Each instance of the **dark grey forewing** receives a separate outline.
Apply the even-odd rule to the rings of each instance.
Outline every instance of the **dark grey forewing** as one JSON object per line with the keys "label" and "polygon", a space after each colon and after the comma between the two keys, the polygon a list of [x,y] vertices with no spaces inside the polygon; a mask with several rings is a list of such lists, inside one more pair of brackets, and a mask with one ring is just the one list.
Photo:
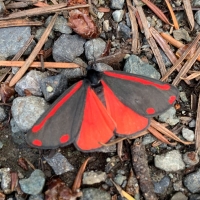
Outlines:
{"label": "dark grey forewing", "polygon": [[[32,142],[34,139],[38,139],[42,141],[42,145],[41,148],[45,149],[49,149],[56,148],[60,146],[64,146],[73,142],[77,136],[78,133],[81,125],[82,120],[86,94],[86,90],[89,85],[84,81],[82,81],[81,80],[82,84],[79,89],[74,92],[74,94],[72,94],[68,100],[63,103],[53,116],[48,119],[42,129],[35,133],[32,132],[32,128],[27,134],[26,139],[28,143],[33,147]],[[78,82],[78,83],[74,85],[65,91],[64,94],[59,97],[51,106],[40,118],[36,123],[35,125],[37,125],[41,123],[47,115],[51,112],[53,108],[59,104],[65,97],[67,95],[81,82]],[[64,135],[68,133],[70,137],[69,141],[63,144],[60,143],[60,137]]]}
{"label": "dark grey forewing", "polygon": [[[168,109],[172,106],[169,102],[169,98],[172,96],[178,96],[178,91],[175,87],[170,85],[170,89],[168,90],[162,90],[150,85],[144,85],[140,83],[120,78],[113,77],[105,74],[106,73],[103,73],[102,80],[104,80],[106,84],[107,84],[122,103],[129,107],[137,113],[147,117],[152,116],[156,116],[162,113]],[[128,74],[130,73],[111,71],[108,73],[111,73],[115,75],[121,74],[126,75],[127,79],[129,77],[138,77],[144,79],[144,80],[148,80],[161,85],[166,84],[157,80],[142,76]],[[154,108],[156,113],[152,114],[147,114],[147,112],[146,112],[148,108]]]}

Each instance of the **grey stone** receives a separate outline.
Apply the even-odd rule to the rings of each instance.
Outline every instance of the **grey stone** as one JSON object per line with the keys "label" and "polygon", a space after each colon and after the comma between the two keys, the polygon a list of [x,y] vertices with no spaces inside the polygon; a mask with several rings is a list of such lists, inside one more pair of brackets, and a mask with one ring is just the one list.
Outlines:
{"label": "grey stone", "polygon": [[118,37],[120,38],[124,38],[126,40],[130,38],[131,38],[131,29],[126,25],[122,22],[121,21],[118,25],[117,32]]}
{"label": "grey stone", "polygon": [[126,23],[128,27],[131,27],[131,23],[130,18],[128,13],[125,14],[126,18]]}
{"label": "grey stone", "polygon": [[3,1],[1,0],[0,3],[0,16],[4,16],[3,15],[6,10],[6,8]]}
{"label": "grey stone", "polygon": [[200,0],[193,0],[192,2],[193,6],[200,6]]}
{"label": "grey stone", "polygon": [[115,22],[119,22],[122,21],[123,15],[124,15],[124,11],[122,10],[117,10],[113,12],[112,15]]}
{"label": "grey stone", "polygon": [[200,25],[200,10],[196,12],[194,16],[195,19],[198,25]]}
{"label": "grey stone", "polygon": [[[46,29],[47,28],[41,27],[39,28],[38,28],[34,37],[36,38],[34,39],[37,39],[39,41]],[[55,36],[53,31],[51,31],[48,37],[52,39],[54,39]],[[47,37],[46,42],[48,39]]]}
{"label": "grey stone", "polygon": [[188,103],[188,100],[186,96],[186,93],[184,92],[180,92],[179,95],[182,101],[186,103],[187,101]]}
{"label": "grey stone", "polygon": [[171,200],[186,200],[189,198],[187,197],[181,192],[178,192],[176,193],[172,196]]}
{"label": "grey stone", "polygon": [[3,122],[7,117],[7,115],[4,108],[0,106],[0,122]]}
{"label": "grey stone", "polygon": [[189,196],[189,200],[200,200],[200,194],[192,194]]}
{"label": "grey stone", "polygon": [[111,197],[109,192],[104,191],[100,189],[94,188],[86,188],[82,190],[83,194],[81,198],[79,199],[82,200],[95,200],[93,199],[98,200],[111,200]]}
{"label": "grey stone", "polygon": [[122,185],[123,183],[127,178],[126,176],[119,174],[118,174],[114,177],[114,181],[119,185]]}
{"label": "grey stone", "polygon": [[185,169],[185,165],[182,159],[182,157],[179,151],[177,150],[173,150],[166,153],[167,154],[156,155],[154,161],[156,167],[160,169],[164,170],[168,172],[169,171],[176,171]]}
{"label": "grey stone", "polygon": [[20,129],[17,125],[14,119],[12,118],[10,122],[11,129],[12,133],[16,133],[22,131]]}
{"label": "grey stone", "polygon": [[[182,180],[183,179],[179,180],[173,183],[173,187],[175,191],[184,191]],[[173,178],[173,177],[172,176],[172,178]]]}
{"label": "grey stone", "polygon": [[11,179],[10,168],[1,168],[0,171],[1,185],[1,189],[5,192],[3,193],[8,194],[12,192],[11,189]]}
{"label": "grey stone", "polygon": [[85,53],[86,57],[88,60],[92,60],[96,59],[100,57],[104,51],[106,47],[106,42],[100,38],[98,38],[90,40],[85,43]]}
{"label": "grey stone", "polygon": [[155,141],[157,139],[151,134],[147,134],[143,136],[142,140],[142,144],[145,145],[149,144]]}
{"label": "grey stone", "polygon": [[196,127],[196,121],[194,119],[190,122],[189,123],[189,127],[192,128]]}
{"label": "grey stone", "polygon": [[84,51],[83,44],[84,46],[85,41],[86,40],[77,35],[69,35],[63,34],[54,42],[53,51],[54,52],[52,52],[54,60],[58,62],[71,62],[77,57],[81,55]]}
{"label": "grey stone", "polygon": [[171,107],[171,108],[167,110],[167,111],[160,115],[159,116],[159,121],[168,123],[168,124],[172,126],[177,124],[177,122],[178,124],[180,120],[178,119],[176,115],[176,111],[174,107]]}
{"label": "grey stone", "polygon": [[105,181],[107,177],[106,173],[104,172],[99,171],[93,172],[95,171],[90,171],[88,172],[84,172],[83,177],[82,183],[85,184],[90,185],[102,182],[106,182]]}
{"label": "grey stone", "polygon": [[160,75],[159,73],[153,66],[143,62],[139,57],[135,55],[130,55],[126,60],[125,65],[123,71],[130,73],[136,74],[140,75],[145,76],[156,79],[160,79]]}
{"label": "grey stone", "polygon": [[183,160],[185,163],[187,167],[193,166],[197,164],[198,162],[199,164],[199,158],[197,153],[195,152],[185,152],[187,153],[183,154]]}
{"label": "grey stone", "polygon": [[80,68],[75,68],[73,69],[64,69],[61,71],[61,75],[62,73],[67,79],[71,79],[80,77],[84,75],[83,70]]}
{"label": "grey stone", "polygon": [[173,35],[176,40],[182,40],[182,39],[188,42],[192,41],[191,40],[191,38],[186,30],[182,28],[181,28],[177,30],[175,30],[173,31]]}
{"label": "grey stone", "polygon": [[170,183],[170,178],[167,176],[163,177],[159,182],[155,182],[153,183],[154,185],[154,192],[158,194],[161,194],[166,192],[168,187]]}
{"label": "grey stone", "polygon": [[14,133],[12,132],[11,136],[12,134],[12,141],[16,144],[17,144],[19,148],[22,147],[27,147],[27,143],[25,139],[25,133],[21,131],[19,131]]}
{"label": "grey stone", "polygon": [[28,90],[32,94],[36,96],[42,96],[42,92],[40,86],[40,84],[41,80],[47,77],[47,73],[39,72],[41,71],[32,70],[26,74],[23,78],[19,80],[15,86],[15,89],[17,93],[21,96],[25,96],[24,90]]}
{"label": "grey stone", "polygon": [[194,141],[195,136],[194,131],[191,130],[187,128],[183,128],[182,131],[182,136],[187,140],[192,142],[193,141]]}
{"label": "grey stone", "polygon": [[124,0],[111,0],[111,5],[109,6],[113,9],[122,9],[124,5]]}
{"label": "grey stone", "polygon": [[3,147],[3,144],[0,140],[0,149],[4,148]]}
{"label": "grey stone", "polygon": [[[0,58],[6,58],[14,56],[25,44],[31,36],[31,28],[29,27],[11,27],[7,28],[1,28],[0,31]],[[30,50],[26,53],[30,53],[31,49],[28,49]]]}
{"label": "grey stone", "polygon": [[199,193],[200,191],[200,169],[199,169],[195,172],[191,173],[187,175],[186,176],[183,181],[184,183],[184,184],[191,193]]}
{"label": "grey stone", "polygon": [[53,169],[56,175],[60,175],[66,172],[74,170],[74,167],[68,162],[67,158],[62,155],[62,154],[58,152],[59,153],[57,153],[52,157],[50,157],[50,158],[46,156],[47,157],[44,157],[47,162]]}
{"label": "grey stone", "polygon": [[[56,31],[57,31],[64,34],[70,34],[72,33],[72,29],[67,25],[67,20],[62,16],[58,16],[53,27],[53,30]],[[45,24],[46,28],[50,22],[50,21],[52,18],[52,16],[49,16],[46,21]]]}
{"label": "grey stone", "polygon": [[28,96],[24,97],[19,97],[14,99],[11,109],[12,113],[12,115],[16,123],[20,130],[25,132],[29,130],[34,124],[37,120],[44,112],[49,106],[46,101],[43,98],[39,97],[31,96]]}
{"label": "grey stone", "polygon": [[44,194],[40,194],[36,195],[30,195],[28,199],[29,200],[44,200]]}
{"label": "grey stone", "polygon": [[25,179],[23,179],[19,180],[19,182],[21,189],[24,193],[32,195],[36,195],[40,193],[41,193],[42,190],[44,186],[45,182],[45,176],[43,172],[41,170],[37,169],[35,170],[34,170],[29,178]]}
{"label": "grey stone", "polygon": [[114,69],[110,66],[104,63],[96,63],[94,66],[95,70],[98,71],[105,71],[112,70]]}
{"label": "grey stone", "polygon": [[55,76],[50,76],[45,78],[41,80],[40,84],[42,92],[46,101],[49,101],[54,100],[62,94],[67,88],[67,83],[68,83],[66,78],[63,74],[59,74]]}

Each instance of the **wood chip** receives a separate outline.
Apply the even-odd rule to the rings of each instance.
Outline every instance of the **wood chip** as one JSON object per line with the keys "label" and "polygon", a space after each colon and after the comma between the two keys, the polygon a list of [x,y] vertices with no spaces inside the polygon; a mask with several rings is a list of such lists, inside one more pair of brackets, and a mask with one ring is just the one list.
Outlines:
{"label": "wood chip", "polygon": [[199,98],[198,102],[197,115],[196,120],[195,135],[195,140],[196,150],[198,150],[199,152],[200,146],[200,95]]}
{"label": "wood chip", "polygon": [[191,27],[191,30],[193,30],[195,22],[194,24],[194,18],[192,9],[190,0],[183,0],[183,4],[185,9],[186,14],[188,18],[189,23]]}

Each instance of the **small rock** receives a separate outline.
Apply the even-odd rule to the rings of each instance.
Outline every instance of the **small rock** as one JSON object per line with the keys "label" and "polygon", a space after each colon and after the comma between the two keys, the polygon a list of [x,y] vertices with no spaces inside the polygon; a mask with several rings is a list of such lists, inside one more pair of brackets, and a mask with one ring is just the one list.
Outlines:
{"label": "small rock", "polygon": [[113,158],[107,158],[107,163],[105,167],[106,174],[107,173],[108,173],[114,168],[115,168],[118,163],[119,165],[120,159],[116,157],[111,157]]}
{"label": "small rock", "polygon": [[20,131],[19,132],[15,132],[14,134],[13,131],[11,137],[12,135],[12,141],[16,144],[17,144],[19,148],[22,147],[27,147],[27,143],[25,139],[25,135],[24,132]]}
{"label": "small rock", "polygon": [[52,157],[50,158],[46,157],[48,156],[44,157],[47,162],[53,169],[56,175],[60,175],[66,172],[74,170],[74,168],[62,154],[58,152],[59,153],[57,153]]}
{"label": "small rock", "polygon": [[21,189],[24,193],[32,195],[36,195],[40,193],[41,193],[42,190],[44,186],[45,182],[45,178],[44,174],[41,170],[37,169],[35,170],[34,170],[29,178],[25,179],[23,179],[19,180],[19,182]]}
{"label": "small rock", "polygon": [[[53,30],[56,31],[57,31],[64,34],[70,34],[72,33],[72,29],[67,25],[67,20],[62,16],[58,16],[53,27]],[[49,16],[46,21],[44,25],[47,27],[49,24],[52,18],[52,16]]]}
{"label": "small rock", "polygon": [[[46,29],[47,28],[41,27],[39,28],[38,28],[35,34],[34,38],[38,41],[40,40],[42,36]],[[53,31],[51,31],[47,39],[46,40],[47,42],[48,38],[54,39],[55,36]]]}
{"label": "small rock", "polygon": [[11,179],[10,168],[1,168],[0,171],[1,187],[1,189],[5,192],[3,193],[8,194],[12,192],[11,189]]}
{"label": "small rock", "polygon": [[81,55],[84,51],[83,45],[85,44],[85,39],[84,39],[77,35],[70,35],[62,34],[54,43],[53,50],[52,54],[55,61],[60,62],[71,62],[77,57]]}
{"label": "small rock", "polygon": [[112,15],[115,22],[119,22],[122,21],[123,15],[124,15],[124,11],[122,10],[117,10],[113,12]]}
{"label": "small rock", "polygon": [[167,176],[163,177],[159,182],[154,182],[154,192],[158,194],[161,194],[166,192],[168,187],[170,183],[170,178]]}
{"label": "small rock", "polygon": [[80,77],[84,75],[83,70],[80,68],[76,68],[72,69],[64,69],[61,71],[61,75],[62,73],[66,78],[67,79],[71,79]]}
{"label": "small rock", "polygon": [[200,194],[192,194],[191,196],[190,194],[189,200],[200,200]]}
{"label": "small rock", "polygon": [[176,193],[172,196],[171,200],[188,200],[188,196],[187,198],[182,192],[178,192]]}
{"label": "small rock", "polygon": [[167,123],[172,126],[177,124],[177,122],[178,124],[180,120],[178,119],[176,115],[176,111],[174,107],[171,107],[171,108],[167,110],[167,111],[160,115],[159,116],[159,121]]}
{"label": "small rock", "polygon": [[40,83],[41,89],[45,99],[47,101],[55,100],[58,97],[67,89],[67,81],[66,77],[62,74],[59,74],[55,76],[50,76],[46,78],[42,79],[42,81]]}
{"label": "small rock", "polygon": [[126,40],[130,38],[131,38],[131,29],[126,25],[122,22],[121,21],[118,25],[117,32],[118,37],[120,38],[124,38]]}
{"label": "small rock", "polygon": [[3,147],[3,144],[0,140],[0,149],[4,148]]}
{"label": "small rock", "polygon": [[7,117],[6,113],[4,108],[0,106],[0,122],[3,122]]}
{"label": "small rock", "polygon": [[193,0],[192,2],[193,6],[198,6],[196,7],[200,6],[200,1],[198,0]]}
{"label": "small rock", "polygon": [[187,153],[183,154],[183,160],[185,163],[187,167],[189,167],[197,164],[198,162],[199,164],[199,158],[197,153],[195,152],[185,152]]}
{"label": "small rock", "polygon": [[111,197],[109,192],[104,191],[100,189],[94,188],[86,188],[82,190],[83,194],[81,198],[79,199],[82,200],[111,200]]}
{"label": "small rock", "polygon": [[182,159],[182,157],[179,151],[177,150],[173,150],[166,153],[167,154],[160,155],[156,155],[154,161],[156,167],[160,169],[164,170],[168,172],[169,171],[176,171],[185,169],[185,165]]}
{"label": "small rock", "polygon": [[112,70],[114,69],[110,66],[104,63],[96,63],[94,67],[96,71],[101,71],[99,72]]}
{"label": "small rock", "polygon": [[182,136],[188,141],[192,141],[190,142],[194,141],[195,135],[193,131],[187,128],[183,128],[182,131]]}
{"label": "small rock", "polygon": [[106,32],[113,30],[112,29],[109,24],[109,20],[105,20],[103,23],[103,30]]}
{"label": "small rock", "polygon": [[179,180],[173,183],[173,187],[175,191],[184,191],[183,184],[182,185],[182,180]]}
{"label": "small rock", "polygon": [[19,80],[15,86],[15,89],[17,93],[21,96],[25,96],[24,90],[28,90],[32,94],[36,96],[42,96],[42,92],[40,86],[40,84],[41,80],[47,77],[47,73],[39,72],[41,71],[32,70],[26,74],[21,80]]}
{"label": "small rock", "polygon": [[99,19],[103,19],[101,18],[105,15],[104,14],[103,12],[97,12],[97,18]]}
{"label": "small rock", "polygon": [[131,23],[130,18],[128,13],[125,14],[126,18],[126,23],[128,27],[131,27]]}
{"label": "small rock", "polygon": [[[29,27],[21,27],[17,26],[15,27],[1,28],[0,31],[0,58],[8,59],[6,58],[11,57],[12,57],[16,54],[18,53],[18,52],[25,44],[30,37],[31,35],[31,28]],[[25,54],[27,55],[28,53],[29,55],[32,50],[33,46],[32,44],[31,46]]]}
{"label": "small rock", "polygon": [[189,121],[189,126],[190,128],[194,128],[196,125],[196,121],[193,119],[190,123]]}
{"label": "small rock", "polygon": [[195,19],[198,25],[200,25],[200,10],[196,12],[194,16]]}
{"label": "small rock", "polygon": [[16,123],[20,130],[25,132],[29,130],[34,124],[37,120],[44,112],[49,106],[46,101],[43,98],[39,97],[31,96],[27,96],[25,97],[18,97],[13,100],[13,103],[11,108],[12,114],[13,117]]}
{"label": "small rock", "polygon": [[14,119],[12,118],[10,122],[11,129],[12,133],[16,133],[22,131],[20,129],[17,125]]}
{"label": "small rock", "polygon": [[0,16],[4,16],[3,15],[6,10],[6,8],[3,1],[1,0],[0,3]]}
{"label": "small rock", "polygon": [[100,38],[98,38],[90,40],[85,43],[85,54],[88,60],[92,60],[96,59],[100,57],[104,51],[106,47],[106,42]]}
{"label": "small rock", "polygon": [[185,186],[186,186],[189,191],[193,193],[199,193],[200,191],[200,169],[199,169],[195,172],[191,173],[187,175],[186,176],[183,181]]}
{"label": "small rock", "polygon": [[104,172],[99,171],[95,172],[93,171],[89,171],[91,172],[84,172],[83,177],[83,181],[82,179],[83,184],[91,185],[94,184],[102,182],[106,182],[105,181],[107,177],[106,173]]}
{"label": "small rock", "polygon": [[157,139],[151,134],[147,134],[143,136],[142,140],[142,144],[145,145],[149,144],[155,141]]}
{"label": "small rock", "polygon": [[180,40],[184,39],[185,41],[190,42],[191,40],[191,38],[186,30],[182,28],[179,28],[181,29],[175,30],[173,31],[173,35],[176,40]]}
{"label": "small rock", "polygon": [[160,79],[160,75],[157,71],[153,66],[146,63],[142,61],[139,57],[135,55],[133,55],[129,56],[126,60],[125,65],[123,71],[130,73],[141,75],[156,79]]}
{"label": "small rock", "polygon": [[114,181],[119,185],[122,185],[123,183],[127,178],[127,177],[120,174],[118,174],[114,177]]}
{"label": "small rock", "polygon": [[30,195],[28,199],[29,200],[44,200],[44,194],[40,194],[36,195]]}
{"label": "small rock", "polygon": [[188,100],[186,96],[186,93],[184,92],[179,92],[180,97],[183,102],[188,102]]}
{"label": "small rock", "polygon": [[113,9],[122,9],[124,5],[124,0],[111,0],[111,5],[109,6]]}

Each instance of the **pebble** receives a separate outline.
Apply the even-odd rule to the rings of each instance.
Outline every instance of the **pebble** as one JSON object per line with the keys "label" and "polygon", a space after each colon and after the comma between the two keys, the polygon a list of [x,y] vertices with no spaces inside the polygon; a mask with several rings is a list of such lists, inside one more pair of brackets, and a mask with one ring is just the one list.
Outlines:
{"label": "pebble", "polygon": [[194,128],[196,125],[196,121],[193,119],[190,123],[189,121],[189,126],[190,128]]}
{"label": "pebble", "polygon": [[3,1],[1,0],[0,3],[0,17],[2,15],[3,17],[3,15],[6,10],[6,8]]}
{"label": "pebble", "polygon": [[200,200],[200,194],[191,194],[189,198],[189,200]]}
{"label": "pebble", "polygon": [[[7,59],[8,57],[12,57],[25,45],[26,41],[30,38],[31,34],[31,28],[29,27],[9,27],[7,28],[1,28],[0,31],[0,60],[4,60],[1,58]],[[24,53],[27,55],[31,53],[33,46],[34,45],[30,45],[30,48]],[[32,43],[35,44],[35,42]]]}
{"label": "pebble", "polygon": [[12,192],[11,189],[11,179],[10,168],[1,168],[0,171],[1,187],[1,188],[5,194],[8,194]]}
{"label": "pebble", "polygon": [[4,148],[3,147],[3,144],[0,140],[0,149]]}
{"label": "pebble", "polygon": [[180,120],[177,118],[176,113],[176,109],[173,107],[170,108],[165,112],[158,117],[159,121],[167,123],[172,126],[177,125],[175,124],[179,123]]}
{"label": "pebble", "polygon": [[101,18],[105,15],[104,14],[103,12],[97,12],[97,18],[99,19],[103,19]]}
{"label": "pebble", "polygon": [[188,141],[192,141],[190,142],[194,141],[195,136],[194,131],[191,130],[187,128],[183,128],[182,131],[182,136]]}
{"label": "pebble", "polygon": [[118,185],[122,185],[125,180],[126,182],[127,177],[121,174],[117,174],[114,178],[114,182],[118,184]]}
{"label": "pebble", "polygon": [[21,147],[25,148],[23,147],[27,147],[27,143],[25,139],[25,135],[24,132],[20,131],[15,133],[12,132],[11,137],[12,135],[12,141],[16,144],[17,144],[19,148]]}
{"label": "pebble", "polygon": [[50,101],[54,100],[62,94],[67,88],[67,83],[68,85],[67,79],[64,74],[59,74],[55,76],[50,76],[43,79],[42,79],[40,83],[41,89],[42,92],[46,101]]}
{"label": "pebble", "polygon": [[124,38],[126,40],[130,38],[131,38],[131,29],[126,25],[122,22],[121,21],[118,25],[117,32],[118,38]]}
{"label": "pebble", "polygon": [[11,129],[12,133],[16,133],[22,131],[20,129],[17,125],[14,119],[12,118],[10,122]]}
{"label": "pebble", "polygon": [[45,176],[43,172],[41,170],[37,169],[35,170],[34,170],[29,178],[25,179],[23,179],[19,180],[19,182],[21,189],[24,193],[32,195],[36,195],[42,192],[45,182]]}
{"label": "pebble", "polygon": [[176,171],[185,169],[185,165],[182,159],[182,156],[178,150],[173,150],[166,153],[167,154],[156,155],[154,159],[155,166],[160,169],[167,171],[167,172],[172,171]]}
{"label": "pebble", "polygon": [[97,188],[86,188],[82,190],[83,194],[81,198],[79,199],[82,200],[95,200],[93,199],[98,200],[111,200],[111,198],[110,193]]}
{"label": "pebble", "polygon": [[94,66],[95,70],[102,72],[103,71],[107,71],[112,70],[114,69],[110,66],[104,63],[96,63]]}
{"label": "pebble", "polygon": [[100,57],[104,51],[106,47],[106,43],[103,39],[99,38],[94,39],[90,40],[85,43],[85,53],[87,60],[92,60],[96,59]]}
{"label": "pebble", "polygon": [[30,195],[28,199],[29,200],[44,200],[44,194],[40,194],[36,195]]}
{"label": "pebble", "polygon": [[115,22],[118,22],[122,21],[124,13],[124,11],[122,10],[117,10],[113,12],[112,15]]}
{"label": "pebble", "polygon": [[139,57],[135,55],[130,55],[126,60],[123,71],[130,73],[136,74],[152,78],[156,79],[160,79],[160,75],[159,73],[153,66],[146,63],[142,61]]}
{"label": "pebble", "polygon": [[15,86],[15,89],[17,93],[21,96],[25,96],[25,94],[24,90],[28,90],[32,95],[37,96],[42,96],[42,92],[40,86],[40,84],[41,80],[47,77],[47,73],[39,72],[41,71],[32,70],[26,74],[23,78],[19,80]]}
{"label": "pebble", "polygon": [[83,47],[85,43],[86,40],[81,37],[77,35],[69,35],[63,34],[54,42],[52,54],[55,61],[58,62],[72,62],[75,58],[79,56],[84,52],[84,48]]}
{"label": "pebble", "polygon": [[200,0],[193,0],[192,2],[193,6],[200,6]]}
{"label": "pebble", "polygon": [[[35,34],[34,38],[38,41],[39,41],[46,29],[47,28],[41,27],[39,28],[38,28]],[[55,37],[54,33],[51,29],[51,31],[47,39],[46,40],[47,43],[48,39],[49,38],[54,39]]]}
{"label": "pebble", "polygon": [[200,191],[200,169],[199,169],[195,172],[191,173],[187,175],[186,176],[183,181],[185,186],[186,186],[189,191],[193,193],[199,193]]}
{"label": "pebble", "polygon": [[198,25],[200,25],[200,10],[196,12],[194,16],[195,19]]}
{"label": "pebble", "polygon": [[155,182],[153,183],[154,185],[154,192],[158,194],[161,194],[166,192],[170,183],[170,178],[167,176],[163,177],[159,182]]}
{"label": "pebble", "polygon": [[187,198],[182,192],[178,192],[176,193],[172,196],[171,200],[188,200],[188,196]]}
{"label": "pebble", "polygon": [[183,154],[183,160],[185,163],[187,168],[188,167],[193,166],[197,164],[198,162],[199,164],[199,158],[197,153],[195,152],[185,152],[187,153]]}
{"label": "pebble", "polygon": [[101,171],[93,172],[95,171],[92,171],[88,172],[84,172],[83,177],[82,183],[85,184],[90,185],[102,182],[106,182],[105,181],[107,177],[106,173]]}
{"label": "pebble", "polygon": [[107,163],[105,167],[105,172],[108,173],[114,168],[115,168],[118,163],[119,165],[120,159],[119,158],[114,156],[115,157],[107,158],[106,162],[107,160]]}
{"label": "pebble", "polygon": [[55,155],[49,158],[46,156],[44,157],[47,162],[53,169],[56,175],[60,175],[66,172],[74,170],[74,168],[68,161],[66,157],[61,154],[62,153],[57,152]]}
{"label": "pebble", "polygon": [[190,42],[192,40],[188,33],[185,29],[181,28],[177,30],[175,30],[173,31],[173,35],[176,40],[182,40],[182,39],[188,42]]}
{"label": "pebble", "polygon": [[3,122],[5,119],[6,121],[7,115],[4,108],[1,106],[0,107],[0,122]]}
{"label": "pebble", "polygon": [[67,79],[72,79],[80,77],[84,75],[84,73],[82,69],[80,68],[75,68],[73,69],[64,69],[61,71],[61,75],[62,73],[66,78]]}
{"label": "pebble", "polygon": [[111,5],[109,6],[113,9],[122,9],[124,5],[124,0],[111,0]]}
{"label": "pebble", "polygon": [[147,134],[143,136],[142,140],[142,144],[145,145],[150,144],[156,140],[156,138],[151,134]]}
{"label": "pebble", "polygon": [[188,103],[188,100],[186,96],[186,93],[184,92],[179,92],[179,95],[182,101],[186,103],[187,101]]}
{"label": "pebble", "polygon": [[173,183],[173,187],[175,191],[184,191],[182,180],[183,179],[179,180]]}
{"label": "pebble", "polygon": [[112,27],[110,27],[109,22],[109,20],[105,20],[103,23],[103,30],[106,32],[108,32],[112,30]]}
{"label": "pebble", "polygon": [[[72,33],[72,29],[67,25],[67,20],[62,16],[58,16],[53,27],[53,30],[56,31],[57,31],[64,34],[70,34]],[[46,21],[44,25],[45,25],[46,28],[49,24],[52,18],[52,16],[49,16]]]}
{"label": "pebble", "polygon": [[25,132],[29,130],[35,123],[37,120],[44,112],[49,106],[46,101],[43,98],[39,97],[31,96],[27,96],[25,97],[18,97],[13,100],[13,103],[11,109],[13,118],[20,130]]}

